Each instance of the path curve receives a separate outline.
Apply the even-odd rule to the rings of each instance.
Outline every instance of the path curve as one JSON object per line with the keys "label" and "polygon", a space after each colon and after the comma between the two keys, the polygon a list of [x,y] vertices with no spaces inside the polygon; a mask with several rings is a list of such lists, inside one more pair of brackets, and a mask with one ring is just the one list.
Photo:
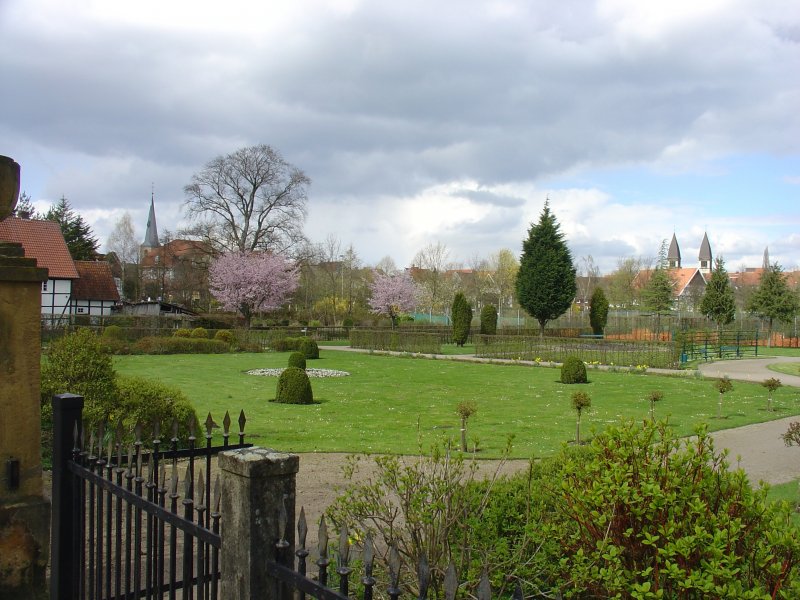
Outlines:
{"label": "path curve", "polygon": [[783,384],[800,388],[800,377],[776,372],[769,369],[767,365],[778,363],[800,363],[800,358],[794,357],[767,357],[767,358],[715,361],[699,365],[698,369],[705,377],[718,378],[727,375],[730,379],[755,382],[761,382],[768,378],[773,377],[780,379]]}

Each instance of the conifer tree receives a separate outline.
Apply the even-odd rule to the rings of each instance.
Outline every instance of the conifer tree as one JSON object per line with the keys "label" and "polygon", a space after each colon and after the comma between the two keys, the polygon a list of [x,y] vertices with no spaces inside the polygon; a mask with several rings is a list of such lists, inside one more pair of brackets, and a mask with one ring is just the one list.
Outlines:
{"label": "conifer tree", "polygon": [[700,306],[701,313],[716,322],[719,329],[733,321],[735,317],[735,298],[728,274],[724,266],[724,261],[721,257],[717,257],[712,275],[703,295]]}
{"label": "conifer tree", "polygon": [[459,346],[463,347],[468,338],[472,319],[472,307],[462,292],[459,292],[455,295],[451,309],[453,332],[453,340]]}
{"label": "conifer tree", "polygon": [[800,310],[800,301],[797,294],[789,287],[780,265],[775,263],[762,273],[759,285],[747,304],[747,310],[763,319],[767,320],[768,326],[768,344],[771,345],[772,332],[774,321],[789,322]]}
{"label": "conifer tree", "polygon": [[483,335],[495,335],[497,331],[498,314],[495,306],[491,304],[486,304],[482,309],[480,315],[480,333]]}
{"label": "conifer tree", "polygon": [[60,227],[71,256],[73,260],[95,260],[99,244],[90,227],[79,214],[74,211],[66,198],[62,196],[58,203],[52,206],[45,215],[44,219],[58,223]]}
{"label": "conifer tree", "polygon": [[540,328],[540,336],[543,337],[545,328],[547,322],[560,316],[571,306],[577,290],[575,277],[576,273],[571,254],[559,225],[550,210],[549,201],[546,202],[538,223],[532,224],[528,232],[528,237],[523,243],[523,250],[516,282],[516,291],[519,304],[533,317],[538,321]]}
{"label": "conifer tree", "polygon": [[590,299],[589,318],[592,329],[594,335],[602,335],[608,320],[609,304],[608,300],[602,288],[596,287]]}

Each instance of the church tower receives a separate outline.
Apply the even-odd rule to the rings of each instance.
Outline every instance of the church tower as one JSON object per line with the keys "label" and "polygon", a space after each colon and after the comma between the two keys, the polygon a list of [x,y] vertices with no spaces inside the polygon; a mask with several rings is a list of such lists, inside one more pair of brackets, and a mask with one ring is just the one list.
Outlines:
{"label": "church tower", "polygon": [[712,254],[707,234],[705,232],[699,251],[699,270],[705,274],[710,274],[712,267]]}
{"label": "church tower", "polygon": [[153,196],[151,194],[151,204],[146,228],[146,232],[144,240],[141,246],[143,250],[158,248],[160,246],[158,236]]}
{"label": "church tower", "polygon": [[766,246],[764,251],[762,268],[765,272],[769,270],[770,266],[770,261],[769,257],[768,246]]}
{"label": "church tower", "polygon": [[680,251],[675,233],[673,233],[673,236],[669,246],[667,257],[668,268],[681,268],[681,258]]}

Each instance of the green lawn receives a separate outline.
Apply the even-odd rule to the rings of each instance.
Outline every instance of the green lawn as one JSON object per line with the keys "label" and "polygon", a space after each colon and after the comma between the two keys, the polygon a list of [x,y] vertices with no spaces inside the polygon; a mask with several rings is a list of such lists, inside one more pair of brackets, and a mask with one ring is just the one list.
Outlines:
{"label": "green lawn", "polygon": [[758,351],[758,357],[777,356],[784,356],[800,358],[800,349],[796,348],[769,348],[765,346],[759,346]]}
{"label": "green lawn", "polygon": [[718,395],[709,381],[690,377],[668,377],[589,370],[590,383],[584,386],[560,385],[558,368],[478,364],[453,361],[394,357],[329,350],[307,366],[348,371],[349,377],[311,380],[317,404],[309,406],[281,405],[267,401],[275,396],[276,378],[246,375],[249,369],[286,366],[288,353],[149,356],[121,356],[113,358],[118,373],[154,378],[181,388],[195,404],[202,421],[210,410],[218,423],[227,408],[234,418],[243,407],[248,419],[248,439],[257,444],[293,452],[328,451],[414,454],[437,439],[459,435],[456,405],[461,399],[475,402],[479,410],[469,423],[469,438],[478,438],[482,457],[498,457],[510,433],[515,436],[513,455],[519,457],[541,456],[556,451],[563,442],[573,439],[576,419],[570,408],[570,394],[581,388],[592,397],[592,410],[583,416],[582,437],[589,437],[591,428],[601,428],[624,417],[646,418],[649,404],[643,399],[650,390],[663,390],[665,399],[657,406],[657,417],[668,416],[680,434],[689,434],[698,422],[708,422],[712,431],[800,413],[800,397],[795,389],[784,387],[775,392],[776,412],[765,412],[765,391],[760,384],[734,383],[734,391],[725,396],[724,419],[715,419]]}
{"label": "green lawn", "polygon": [[767,366],[770,370],[790,375],[800,376],[800,363],[777,363]]}

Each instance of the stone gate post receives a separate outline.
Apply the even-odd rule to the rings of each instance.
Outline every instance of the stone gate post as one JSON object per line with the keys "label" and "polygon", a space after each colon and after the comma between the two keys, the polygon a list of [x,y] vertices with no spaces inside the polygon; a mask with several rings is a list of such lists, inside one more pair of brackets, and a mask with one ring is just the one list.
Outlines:
{"label": "stone gate post", "polygon": [[[294,538],[296,475],[299,469],[299,456],[256,447],[223,452],[219,454],[222,523],[221,530],[222,543],[221,554],[221,598],[237,598],[241,600],[279,600],[283,595],[281,587],[267,574],[266,565],[267,560],[276,560],[276,543],[283,538],[288,544],[284,551],[288,557],[294,557]],[[281,514],[282,504],[286,510],[286,528],[282,531]]]}

